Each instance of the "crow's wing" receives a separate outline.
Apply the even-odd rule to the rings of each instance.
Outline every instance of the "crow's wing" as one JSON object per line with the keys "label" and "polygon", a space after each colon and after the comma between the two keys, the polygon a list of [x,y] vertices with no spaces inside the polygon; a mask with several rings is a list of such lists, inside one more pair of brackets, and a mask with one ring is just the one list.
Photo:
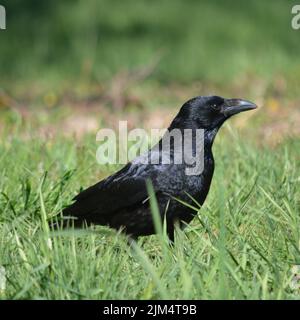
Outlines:
{"label": "crow's wing", "polygon": [[75,202],[70,206],[63,210],[63,215],[77,217],[80,219],[94,215],[98,215],[100,221],[102,215],[105,222],[105,217],[108,217],[115,212],[138,203],[141,203],[148,198],[148,194],[146,184],[147,179],[151,180],[153,184],[155,192],[159,191],[159,188],[155,182],[159,171],[156,170],[156,166],[128,163],[125,167],[111,176],[90,187],[79,194],[74,198]]}

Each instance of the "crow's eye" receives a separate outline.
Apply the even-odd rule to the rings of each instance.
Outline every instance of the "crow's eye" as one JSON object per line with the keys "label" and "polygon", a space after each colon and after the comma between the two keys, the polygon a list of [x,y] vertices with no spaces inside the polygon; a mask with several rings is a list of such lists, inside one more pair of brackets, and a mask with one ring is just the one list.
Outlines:
{"label": "crow's eye", "polygon": [[215,96],[210,99],[209,104],[211,108],[217,111],[220,111],[221,107],[224,102],[224,99],[220,97],[216,96]]}
{"label": "crow's eye", "polygon": [[219,105],[215,104],[212,104],[211,107],[215,110],[219,110]]}

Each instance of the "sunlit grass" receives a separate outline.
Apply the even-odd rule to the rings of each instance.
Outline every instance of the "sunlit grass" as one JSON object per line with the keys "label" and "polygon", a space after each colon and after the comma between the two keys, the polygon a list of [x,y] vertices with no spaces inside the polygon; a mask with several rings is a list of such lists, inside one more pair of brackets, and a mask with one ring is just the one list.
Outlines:
{"label": "sunlit grass", "polygon": [[106,228],[99,227],[82,230],[54,231],[48,228],[47,220],[54,216],[80,189],[93,183],[116,169],[97,165],[95,157],[97,147],[94,136],[86,136],[80,143],[68,138],[26,140],[20,135],[7,134],[0,143],[0,265],[5,266],[7,279],[6,289],[0,293],[1,299],[156,299],[174,298],[195,299],[298,299],[300,292],[291,288],[292,266],[300,263],[299,170],[299,139],[288,139],[275,148],[261,147],[235,130],[221,130],[214,147],[216,170],[211,190],[205,204],[193,221],[184,231],[177,230],[175,247],[168,246],[163,224],[159,227],[162,235],[143,238],[129,248],[124,236]]}

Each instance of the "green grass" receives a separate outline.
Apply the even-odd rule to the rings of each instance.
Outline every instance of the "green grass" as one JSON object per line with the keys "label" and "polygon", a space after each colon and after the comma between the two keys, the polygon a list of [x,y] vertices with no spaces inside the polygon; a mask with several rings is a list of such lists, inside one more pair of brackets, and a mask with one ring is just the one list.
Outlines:
{"label": "green grass", "polygon": [[[167,298],[228,299],[300,299],[300,290],[292,287],[292,267],[300,263],[300,178],[299,137],[287,138],[275,146],[265,145],[266,141],[277,141],[276,133],[287,134],[282,120],[297,135],[299,76],[300,31],[291,29],[291,8],[295,1],[278,0],[273,2],[254,0],[241,2],[236,0],[220,1],[143,0],[137,1],[54,0],[50,2],[31,0],[3,1],[7,14],[7,30],[0,32],[0,197],[0,265],[6,269],[6,288],[0,292],[0,299],[163,299]],[[98,166],[95,157],[97,146],[95,135],[85,134],[80,140],[64,136],[64,117],[68,118],[70,106],[80,116],[93,111],[86,106],[90,100],[100,116],[124,119],[130,118],[136,126],[142,127],[141,122],[146,121],[154,107],[170,107],[191,96],[211,93],[232,97],[251,97],[266,108],[257,111],[265,116],[254,122],[252,118],[242,123],[239,133],[229,125],[219,133],[214,148],[216,169],[209,196],[193,221],[184,231],[177,230],[175,248],[167,246],[163,226],[156,222],[160,235],[141,239],[130,249],[124,236],[102,226],[83,230],[54,232],[49,229],[47,221],[68,204],[77,192],[117,170],[119,166]],[[120,114],[107,109],[110,104],[103,97],[119,79],[116,75],[123,71],[137,70],[150,64],[158,57],[159,62],[150,78],[129,84],[131,90],[121,92],[121,98],[136,97],[144,101],[142,110],[128,104]],[[51,130],[52,125],[56,134],[54,139],[39,136],[40,129]],[[153,215],[158,215],[153,201]],[[101,119],[102,126],[109,119]]]}
{"label": "green grass", "polygon": [[289,138],[275,148],[260,147],[248,136],[228,126],[220,132],[214,147],[216,170],[211,190],[205,204],[191,224],[184,232],[177,230],[175,248],[166,247],[164,235],[143,238],[130,249],[122,235],[103,227],[83,230],[52,233],[46,221],[69,202],[76,192],[114,171],[116,167],[98,166],[95,160],[97,146],[94,135],[87,135],[81,142],[59,136],[54,139],[29,139],[19,130],[24,124],[12,125],[3,135],[0,145],[0,264],[5,267],[7,278],[6,289],[0,293],[0,299],[166,299],[299,299],[300,292],[290,287],[292,276],[291,269],[293,265],[300,264],[300,202],[299,173],[300,163],[299,152],[300,140]]}
{"label": "green grass", "polygon": [[277,76],[289,79],[289,91],[297,93],[300,72],[298,58],[300,52],[299,33],[291,28],[291,9],[295,1],[277,0],[271,4],[267,1],[253,0],[242,3],[236,0],[221,2],[216,0],[198,1],[167,0],[159,1],[124,1],[92,0],[82,1],[54,0],[50,2],[26,1],[1,1],[7,7],[7,30],[0,33],[0,60],[5,61],[1,66],[1,74],[0,85],[6,88],[17,82],[24,86],[24,80],[38,84],[51,81],[59,86],[70,79],[74,82],[90,81],[95,83],[109,79],[121,70],[137,68],[149,64],[159,56],[161,60],[152,76],[155,81],[172,82],[208,81],[220,84],[263,80],[271,84]]}

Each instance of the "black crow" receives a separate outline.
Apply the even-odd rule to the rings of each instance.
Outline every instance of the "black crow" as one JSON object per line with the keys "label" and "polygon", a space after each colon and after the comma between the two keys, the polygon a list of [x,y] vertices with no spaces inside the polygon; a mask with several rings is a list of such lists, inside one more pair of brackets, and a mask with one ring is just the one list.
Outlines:
{"label": "black crow", "polygon": [[[145,154],[136,158],[119,171],[85,190],[74,198],[75,202],[63,210],[63,217],[75,217],[74,225],[78,227],[87,224],[93,224],[106,225],[116,229],[121,229],[132,238],[153,234],[155,230],[150,207],[146,181],[151,180],[159,208],[162,221],[166,220],[167,232],[170,240],[174,242],[174,224],[178,221],[181,226],[190,222],[196,213],[188,204],[195,206],[195,200],[198,204],[203,205],[209,190],[214,170],[214,160],[212,152],[213,141],[219,129],[226,120],[237,113],[248,110],[255,109],[256,105],[251,102],[240,99],[227,99],[216,96],[199,96],[188,101],[183,105],[160,142]],[[191,153],[190,158],[196,155],[202,159],[199,168],[193,174],[193,167],[190,162],[175,160],[179,150],[172,135],[169,149],[165,150],[163,146],[163,139],[174,130],[178,133],[182,133],[184,138],[178,146],[183,146],[184,139],[191,140]],[[197,130],[202,134],[202,143],[197,143]],[[154,158],[154,162],[146,163],[144,157]],[[184,136],[186,129],[191,133],[188,138]],[[166,155],[170,157],[169,163],[163,161]]]}

